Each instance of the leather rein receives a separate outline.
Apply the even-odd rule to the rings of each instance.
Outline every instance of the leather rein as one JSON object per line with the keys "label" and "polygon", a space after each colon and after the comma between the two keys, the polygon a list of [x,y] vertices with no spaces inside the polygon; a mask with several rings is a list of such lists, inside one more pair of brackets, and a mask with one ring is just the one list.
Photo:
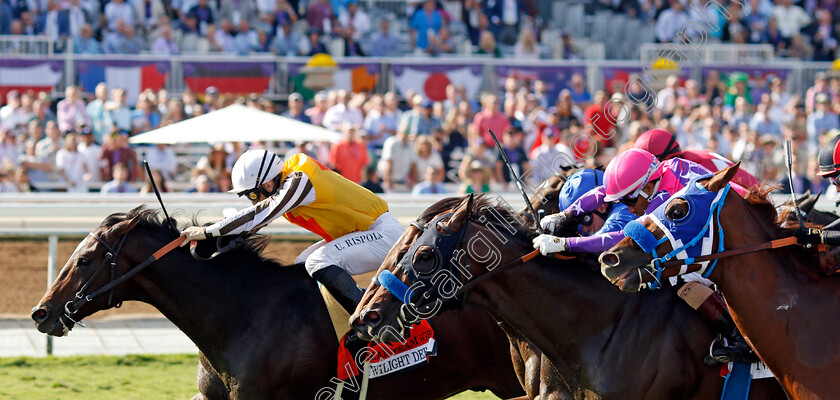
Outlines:
{"label": "leather rein", "polygon": [[[88,234],[103,245],[107,251],[104,258],[75,295],[75,299],[67,302],[64,307],[65,314],[67,318],[83,327],[85,326],[81,321],[77,321],[72,318],[81,307],[107,292],[108,296],[108,307],[114,306],[113,297],[113,292],[116,287],[137,274],[150,265],[180,245],[186,238],[183,234],[167,244],[121,276],[116,278],[117,258],[127,238],[127,234],[120,237],[114,246],[109,245],[106,241],[93,233]],[[110,264],[110,279],[109,283],[89,294],[84,293],[103,269],[106,264]],[[116,307],[120,306],[122,302],[117,302]]]}

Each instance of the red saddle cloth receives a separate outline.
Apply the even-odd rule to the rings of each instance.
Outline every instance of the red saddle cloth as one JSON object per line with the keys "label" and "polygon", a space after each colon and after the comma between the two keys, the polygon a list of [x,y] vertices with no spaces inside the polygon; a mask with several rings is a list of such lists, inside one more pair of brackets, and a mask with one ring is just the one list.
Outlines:
{"label": "red saddle cloth", "polygon": [[369,342],[348,348],[347,343],[347,333],[342,337],[338,352],[338,365],[337,378],[343,381],[354,378],[360,374],[363,368],[363,361],[370,360],[370,379],[389,375],[396,372],[403,372],[426,364],[429,357],[436,354],[436,343],[433,330],[426,320],[421,320],[420,324],[414,326],[410,329],[408,338],[403,341],[383,343]]}

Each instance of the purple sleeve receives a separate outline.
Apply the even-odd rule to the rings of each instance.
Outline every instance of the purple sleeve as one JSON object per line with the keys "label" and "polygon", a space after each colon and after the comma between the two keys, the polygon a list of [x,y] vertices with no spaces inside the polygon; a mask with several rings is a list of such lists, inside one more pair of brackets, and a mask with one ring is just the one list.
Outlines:
{"label": "purple sleeve", "polygon": [[691,161],[678,158],[670,159],[669,167],[668,165],[669,172],[673,174],[681,184],[681,186],[685,186],[691,179],[697,176],[707,175],[711,173],[707,168],[697,163]]}
{"label": "purple sleeve", "polygon": [[604,204],[605,192],[605,188],[603,185],[594,188],[587,192],[563,211],[572,217],[590,213],[595,210],[603,204]]}
{"label": "purple sleeve", "polygon": [[616,231],[603,234],[594,235],[586,237],[577,237],[567,238],[567,249],[572,252],[593,253],[595,254],[603,252],[607,250],[616,244],[625,237],[623,231]]}
{"label": "purple sleeve", "polygon": [[663,190],[655,194],[650,201],[648,206],[645,211],[645,214],[651,214],[657,208],[662,204],[666,202],[672,195],[668,192]]}

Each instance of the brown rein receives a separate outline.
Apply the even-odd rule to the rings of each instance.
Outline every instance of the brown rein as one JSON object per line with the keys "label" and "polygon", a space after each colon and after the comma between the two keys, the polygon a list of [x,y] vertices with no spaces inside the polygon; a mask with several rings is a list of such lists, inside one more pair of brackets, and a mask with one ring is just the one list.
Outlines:
{"label": "brown rein", "polygon": [[[797,238],[792,236],[787,238],[778,239],[750,246],[725,251],[708,255],[696,257],[690,265],[707,261],[735,256],[764,250],[780,248],[797,244]],[[685,259],[674,259],[661,264],[661,268],[671,268],[683,265],[685,265]]]}

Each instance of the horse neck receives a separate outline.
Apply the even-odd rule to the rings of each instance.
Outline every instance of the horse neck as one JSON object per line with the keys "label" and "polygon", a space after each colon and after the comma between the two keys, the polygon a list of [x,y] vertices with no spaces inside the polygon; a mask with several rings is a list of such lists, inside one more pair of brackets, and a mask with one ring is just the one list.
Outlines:
{"label": "horse neck", "polygon": [[[840,311],[840,290],[836,279],[821,276],[817,271],[818,266],[802,259],[803,252],[794,246],[757,252],[720,260],[710,278],[719,285],[726,299],[736,324],[768,366],[786,387],[790,388],[791,376],[819,379],[821,372],[840,369],[840,353],[837,346],[814,345],[814,343],[840,343],[840,324],[831,316]],[[775,226],[747,205],[747,210],[737,210],[723,217],[727,227],[762,227],[751,233],[733,232],[725,236],[726,249],[733,249],[777,239]]]}
{"label": "horse neck", "polygon": [[278,311],[289,312],[310,308],[320,297],[316,284],[302,268],[273,265],[262,263],[243,265],[232,262],[228,263],[196,261],[184,251],[173,251],[136,276],[126,294],[127,300],[139,300],[155,307],[181,330],[213,361],[213,355],[224,354],[227,344],[238,343],[237,339],[250,327],[277,317]]}
{"label": "horse neck", "polygon": [[508,267],[508,270],[478,285],[470,294],[470,300],[483,306],[498,319],[506,321],[549,356],[557,369],[566,377],[579,376],[580,367],[587,362],[580,353],[595,341],[603,340],[602,332],[616,323],[629,297],[611,287],[608,281],[595,272],[573,262],[563,262],[539,256],[524,265]]}

